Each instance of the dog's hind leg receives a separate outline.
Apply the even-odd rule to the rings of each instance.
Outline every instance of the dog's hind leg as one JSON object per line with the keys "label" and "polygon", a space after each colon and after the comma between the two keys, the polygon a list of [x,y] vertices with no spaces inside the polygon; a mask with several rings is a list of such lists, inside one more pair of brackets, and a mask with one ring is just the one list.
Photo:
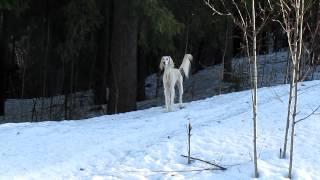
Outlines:
{"label": "dog's hind leg", "polygon": [[169,106],[169,111],[172,111],[172,108],[174,104],[175,92],[174,86],[170,87],[170,96],[169,103],[170,101]]}
{"label": "dog's hind leg", "polygon": [[181,78],[178,83],[179,95],[179,105],[180,109],[183,108],[183,103],[182,105],[183,101],[182,103],[183,92],[184,94],[183,89],[183,82],[182,78]]}
{"label": "dog's hind leg", "polygon": [[165,103],[166,110],[169,111],[169,106],[170,94],[168,89],[166,88],[164,88]]}

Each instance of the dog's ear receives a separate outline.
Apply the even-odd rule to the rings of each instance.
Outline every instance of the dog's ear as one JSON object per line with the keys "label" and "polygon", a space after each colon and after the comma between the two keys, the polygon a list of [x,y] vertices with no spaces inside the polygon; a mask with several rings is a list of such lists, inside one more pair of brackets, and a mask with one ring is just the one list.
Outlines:
{"label": "dog's ear", "polygon": [[164,65],[163,56],[160,61],[160,63],[159,67],[161,71],[164,69]]}
{"label": "dog's ear", "polygon": [[170,67],[174,68],[174,63],[172,58],[171,57],[170,55],[169,57],[169,63]]}

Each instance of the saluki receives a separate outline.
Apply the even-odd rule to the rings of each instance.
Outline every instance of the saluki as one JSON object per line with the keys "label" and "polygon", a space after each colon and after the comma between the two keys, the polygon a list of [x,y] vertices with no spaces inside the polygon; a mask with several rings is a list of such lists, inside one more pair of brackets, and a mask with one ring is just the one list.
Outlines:
{"label": "saluki", "polygon": [[182,63],[179,68],[180,69],[174,68],[174,63],[171,57],[169,56],[164,56],[161,58],[160,65],[160,69],[162,70],[164,69],[163,77],[163,81],[165,100],[165,104],[167,112],[172,111],[172,107],[174,103],[175,93],[175,85],[177,84],[179,91],[179,98],[180,108],[183,108],[182,102],[183,90],[183,77],[182,72],[186,78],[188,78],[191,66],[191,62],[193,58],[191,54],[185,54]]}

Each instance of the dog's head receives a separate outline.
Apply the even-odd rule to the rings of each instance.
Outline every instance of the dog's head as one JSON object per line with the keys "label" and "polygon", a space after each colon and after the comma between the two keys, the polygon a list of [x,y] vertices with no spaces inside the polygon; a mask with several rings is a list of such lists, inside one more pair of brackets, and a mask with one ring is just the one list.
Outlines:
{"label": "dog's head", "polygon": [[160,70],[162,70],[167,67],[172,67],[172,68],[174,67],[174,63],[171,57],[169,56],[164,56],[161,58],[160,65]]}

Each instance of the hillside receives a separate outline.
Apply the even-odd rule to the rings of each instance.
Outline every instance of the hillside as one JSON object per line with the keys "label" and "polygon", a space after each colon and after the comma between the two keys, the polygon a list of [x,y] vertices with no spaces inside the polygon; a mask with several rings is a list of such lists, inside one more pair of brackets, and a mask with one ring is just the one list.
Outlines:
{"label": "hillside", "polygon": [[[221,80],[221,72],[222,68],[221,64],[205,67],[190,76],[190,78],[184,80],[184,102],[189,102],[206,98],[221,94],[246,90],[250,88],[249,66],[247,58],[243,57],[235,57],[232,62],[234,71],[234,78],[233,82],[225,82]],[[50,120],[63,120],[65,116],[65,95],[58,95],[51,97],[41,97],[29,99],[7,99],[5,107],[5,117],[0,116],[1,122],[34,122]],[[259,74],[258,81],[258,87],[267,87],[284,84],[288,78],[288,74],[286,72],[288,53],[286,50],[258,56],[258,70]],[[94,100],[94,94],[92,90],[78,92],[73,94],[74,101],[71,107],[70,102],[68,108],[73,109],[73,114],[72,119],[81,119],[93,117],[106,114],[107,105],[95,105]],[[142,110],[147,108],[160,106],[164,104],[163,87],[161,83],[161,77],[156,74],[152,74],[145,79],[145,88],[146,100],[137,102],[137,109]],[[307,81],[320,79],[320,66],[314,66],[304,65],[301,69],[301,75]]]}
{"label": "hillside", "polygon": [[[99,117],[78,121],[73,121],[7,124],[0,125],[0,179],[248,179],[252,177],[251,148],[252,135],[251,95],[250,91],[243,91],[213,97],[184,104],[187,108],[181,109],[176,108],[173,112],[166,113],[162,107],[158,107],[127,113]],[[288,85],[281,85],[274,87],[262,88],[258,90],[259,101],[258,126],[258,144],[260,179],[284,179],[287,173],[288,159],[279,159],[279,150],[282,144],[285,124],[287,103]],[[294,164],[294,179],[316,179],[320,177],[320,147],[319,143],[320,131],[320,117],[318,112],[297,125]],[[306,116],[320,104],[320,81],[308,81],[300,84],[299,88],[298,119]],[[187,153],[187,139],[186,126],[189,120],[192,124],[191,151],[192,156],[217,163],[228,168],[226,171],[190,171],[211,168],[211,166],[197,161],[188,166],[186,159],[179,155]]]}

